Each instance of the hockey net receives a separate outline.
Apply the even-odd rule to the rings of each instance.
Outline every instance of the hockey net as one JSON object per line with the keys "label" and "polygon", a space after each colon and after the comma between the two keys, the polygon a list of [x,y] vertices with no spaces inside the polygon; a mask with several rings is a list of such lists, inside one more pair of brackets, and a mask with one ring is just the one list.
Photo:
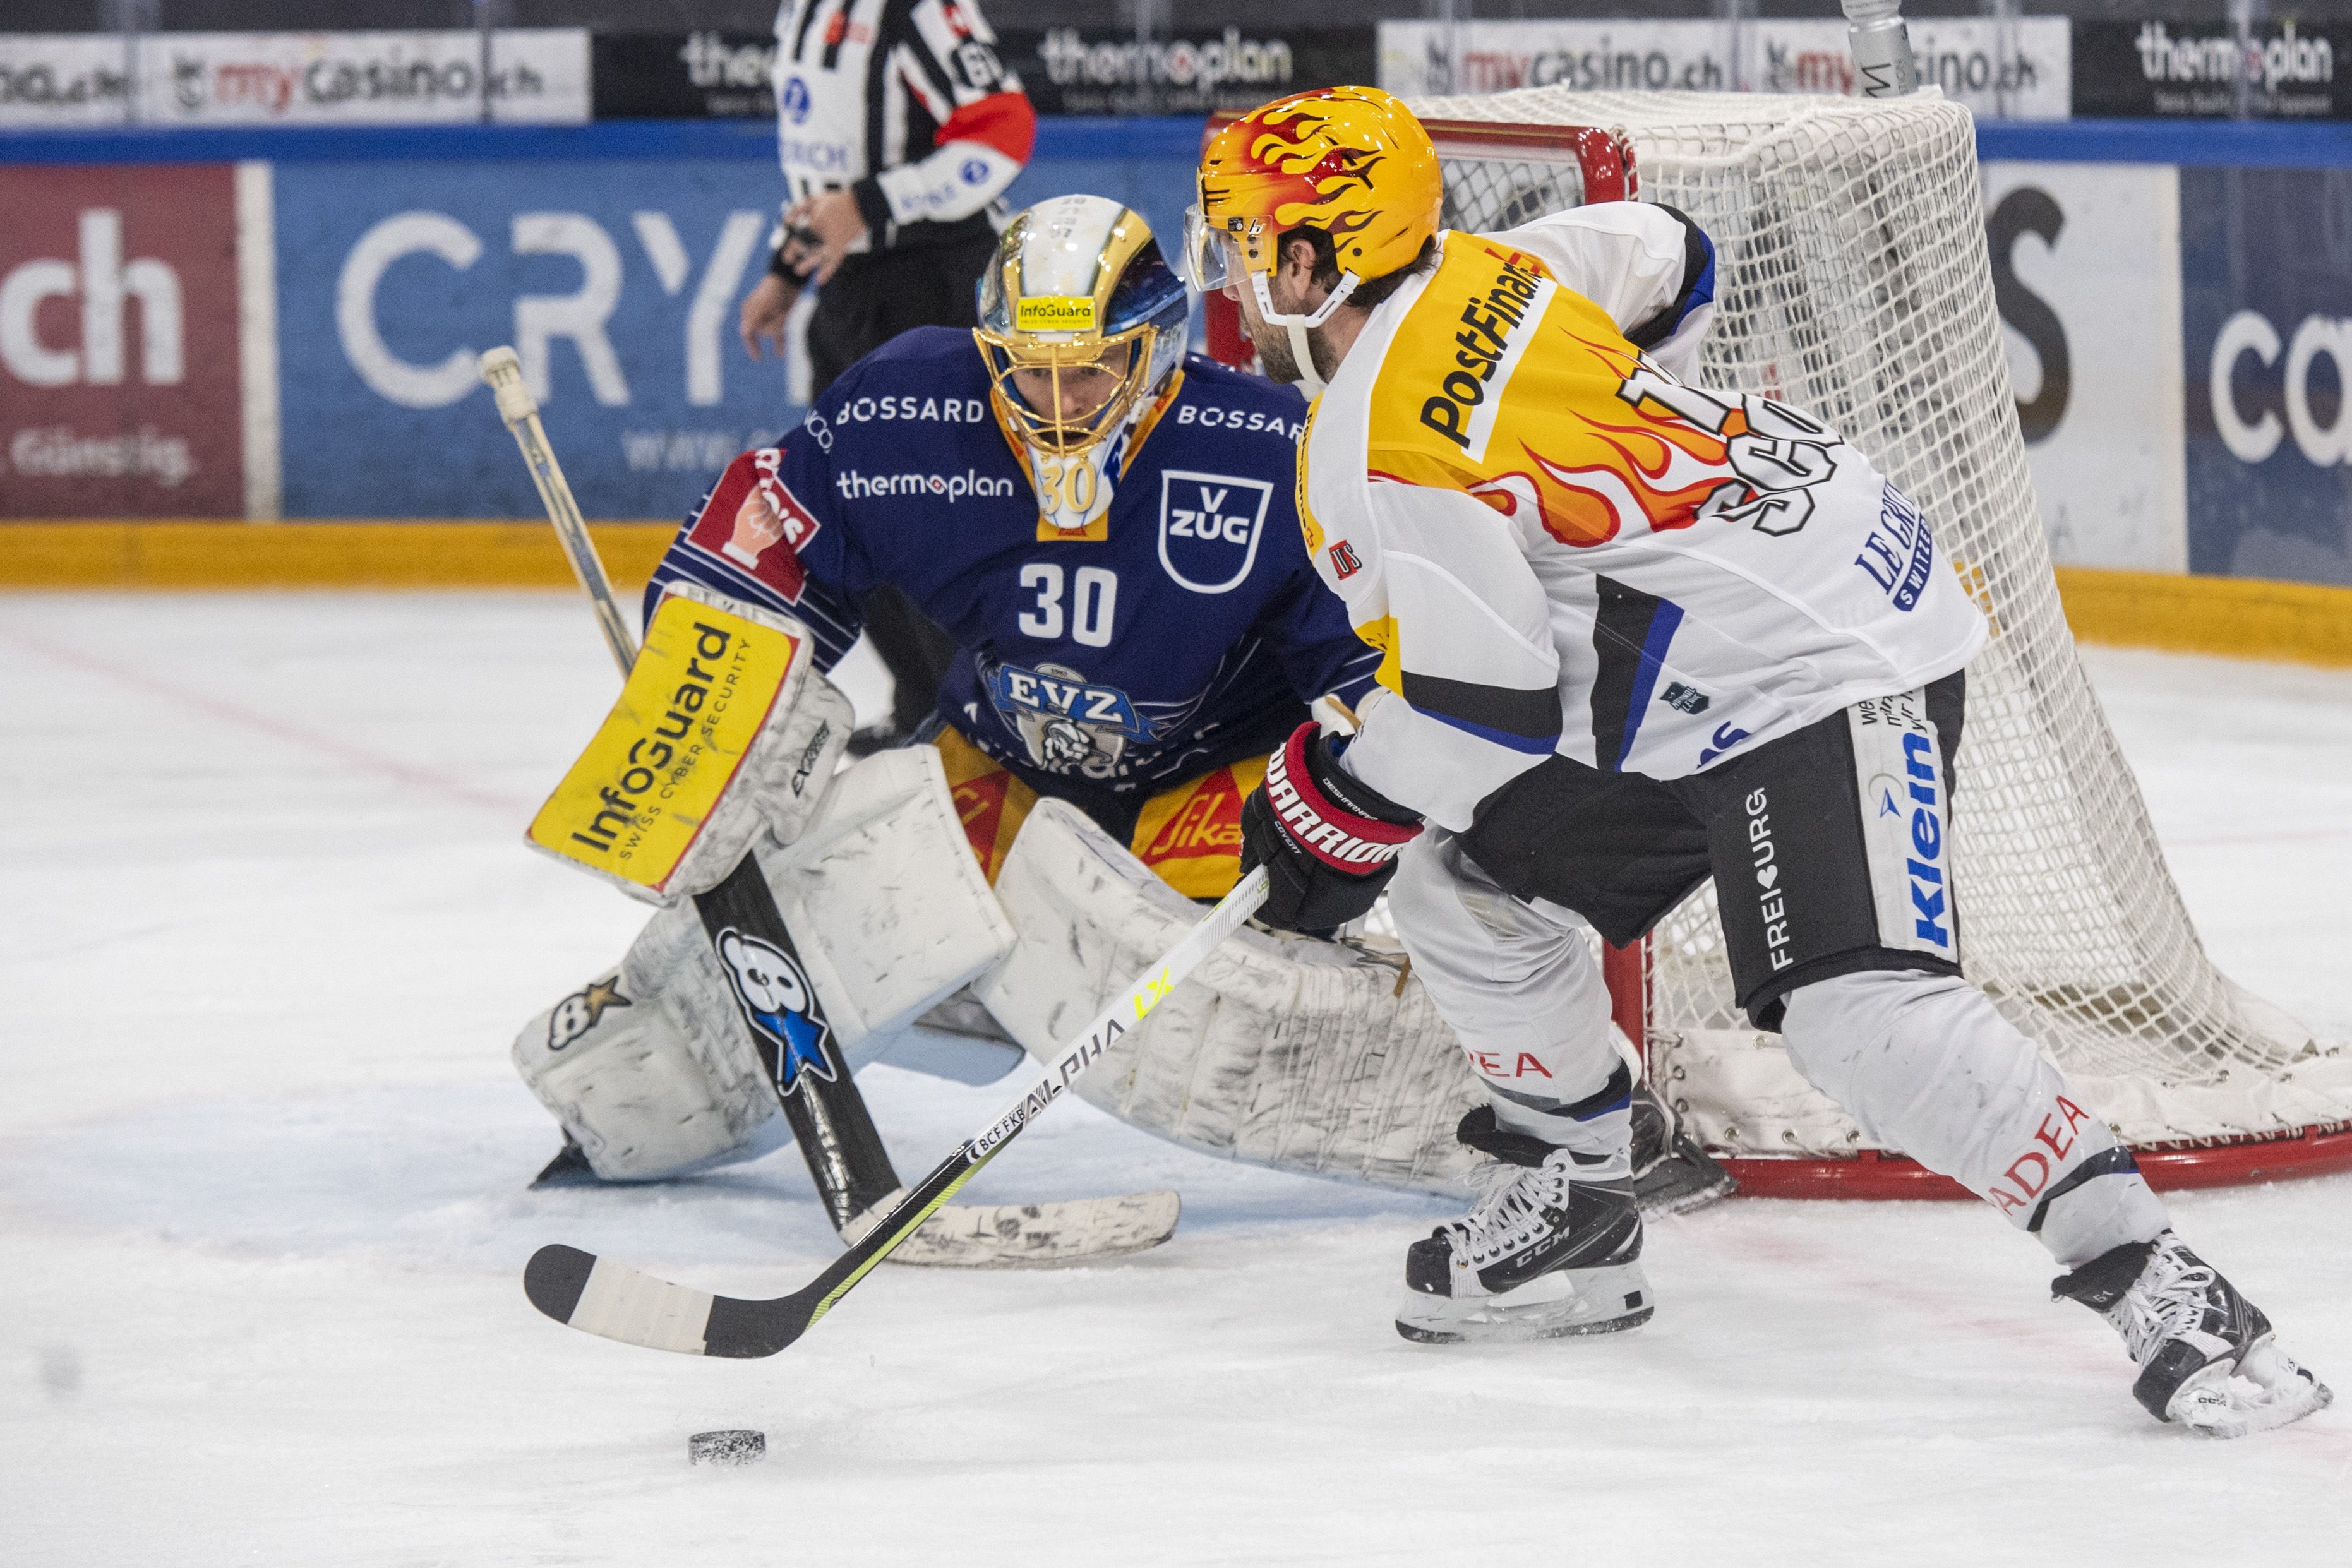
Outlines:
{"label": "hockey net", "polygon": [[[1706,351],[1706,382],[1782,397],[1832,422],[1925,507],[1994,632],[1970,670],[1955,824],[1963,957],[1969,976],[2063,1068],[2082,1101],[2113,1123],[2158,1186],[2242,1181],[2352,1165],[2352,1058],[2222,976],[2204,952],[2168,872],[2137,789],[2080,664],[2063,617],[2025,464],[1989,273],[1971,117],[1931,90],[1897,101],[1751,95],[1586,94],[1543,89],[1415,101],[1445,161],[1447,226],[1490,233],[1581,202],[1635,195],[1675,205],[1700,222],[1717,246],[1717,318]],[[1866,1140],[1848,1116],[1799,1077],[1778,1045],[1735,1011],[1711,884],[1670,914],[1641,947],[1606,961],[1620,1022],[1645,1049],[1654,1082],[1754,1193],[1956,1197],[1960,1189]]]}

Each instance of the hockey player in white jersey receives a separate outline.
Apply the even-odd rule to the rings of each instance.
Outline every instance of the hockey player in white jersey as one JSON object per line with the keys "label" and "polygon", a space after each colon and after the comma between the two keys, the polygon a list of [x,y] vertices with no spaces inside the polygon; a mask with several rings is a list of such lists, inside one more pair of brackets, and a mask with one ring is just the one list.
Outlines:
{"label": "hockey player in white jersey", "polygon": [[1244,809],[1244,853],[1275,877],[1264,919],[1300,928],[1328,927],[1364,912],[1385,885],[1412,961],[1489,1090],[1459,1134],[1517,1169],[1465,1217],[1411,1247],[1398,1330],[1416,1341],[1545,1337],[1633,1328],[1654,1310],[1626,1176],[1628,1071],[1609,1045],[1605,989],[1580,925],[1631,943],[1712,874],[1739,1005],[1874,1138],[1962,1183],[2047,1247],[2063,1270],[2053,1289],[2105,1314],[2140,1370],[2134,1394],[2157,1417],[2221,1436],[2285,1423],[2327,1403],[2328,1390],[2276,1347],[2264,1316],[2179,1240],[2127,1150],[1962,973],[1948,834],[1967,664],[1988,632],[1922,512],[1834,430],[1785,402],[1691,384],[1712,312],[1713,246],[1695,224],[1665,206],[1601,204],[1493,235],[1439,232],[1442,177],[1431,141],[1402,103],[1372,89],[1341,88],[1279,99],[1222,131],[1204,152],[1184,254],[1198,283],[1236,298],[1267,371],[1318,394],[1301,445],[1298,513],[1317,570],[1383,662],[1356,736],[1338,746],[1302,727]]}

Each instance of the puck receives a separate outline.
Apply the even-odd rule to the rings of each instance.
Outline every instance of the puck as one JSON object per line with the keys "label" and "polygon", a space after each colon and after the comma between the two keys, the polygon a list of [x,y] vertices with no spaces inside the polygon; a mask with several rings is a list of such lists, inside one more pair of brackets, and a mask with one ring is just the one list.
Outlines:
{"label": "puck", "polygon": [[756,1463],[765,1457],[765,1437],[763,1432],[754,1429],[721,1429],[693,1434],[688,1440],[688,1460],[694,1464],[741,1466]]}

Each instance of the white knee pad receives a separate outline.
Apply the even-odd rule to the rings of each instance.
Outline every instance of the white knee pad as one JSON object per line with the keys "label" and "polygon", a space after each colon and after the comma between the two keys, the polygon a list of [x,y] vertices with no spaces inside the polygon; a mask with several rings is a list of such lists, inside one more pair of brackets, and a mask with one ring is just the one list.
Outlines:
{"label": "white knee pad", "polygon": [[[853,1071],[880,1054],[901,1030],[996,962],[1013,944],[1013,931],[968,848],[936,750],[918,746],[878,754],[839,776],[814,825],[788,849],[763,849],[760,863],[836,1040]],[[772,1146],[776,1135],[761,1136],[778,1107],[771,1076],[736,1001],[733,986],[690,900],[656,915],[614,975],[572,996],[525,1028],[512,1049],[518,1071],[607,1180],[669,1176]]]}
{"label": "white knee pad", "polygon": [[2073,1266],[2120,1244],[2151,1239],[2165,1227],[2163,1211],[2105,1121],[2084,1109],[2053,1065],[1970,984],[1955,977],[1874,969],[1818,981],[1790,992],[1782,1030],[1789,1056],[1810,1082],[1845,1107],[1872,1142],[1905,1153],[1986,1198],[2019,1228],[2037,1232],[2062,1263]]}

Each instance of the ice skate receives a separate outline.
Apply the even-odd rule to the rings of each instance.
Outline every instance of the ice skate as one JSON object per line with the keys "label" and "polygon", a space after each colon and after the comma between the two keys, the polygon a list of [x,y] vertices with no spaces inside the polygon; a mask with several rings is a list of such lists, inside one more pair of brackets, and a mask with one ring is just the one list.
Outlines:
{"label": "ice skate", "polygon": [[1528,1340],[1612,1333],[1637,1327],[1651,1317],[1654,1301],[1639,1262],[1643,1235],[1627,1155],[1585,1156],[1497,1128],[1491,1108],[1480,1107],[1463,1119],[1460,1140],[1505,1162],[1496,1184],[1465,1218],[1446,1224],[1410,1248],[1406,1261],[1407,1289],[1395,1322],[1400,1334],[1427,1343]]}
{"label": "ice skate", "polygon": [[2076,1300],[2100,1312],[2116,1327],[2140,1372],[2132,1392],[2155,1416],[2211,1437],[2233,1437],[2289,1424],[2329,1405],[2332,1392],[2276,1346],[2267,1317],[2168,1230],[2154,1241],[2121,1246],[2053,1282],[2053,1296]]}

